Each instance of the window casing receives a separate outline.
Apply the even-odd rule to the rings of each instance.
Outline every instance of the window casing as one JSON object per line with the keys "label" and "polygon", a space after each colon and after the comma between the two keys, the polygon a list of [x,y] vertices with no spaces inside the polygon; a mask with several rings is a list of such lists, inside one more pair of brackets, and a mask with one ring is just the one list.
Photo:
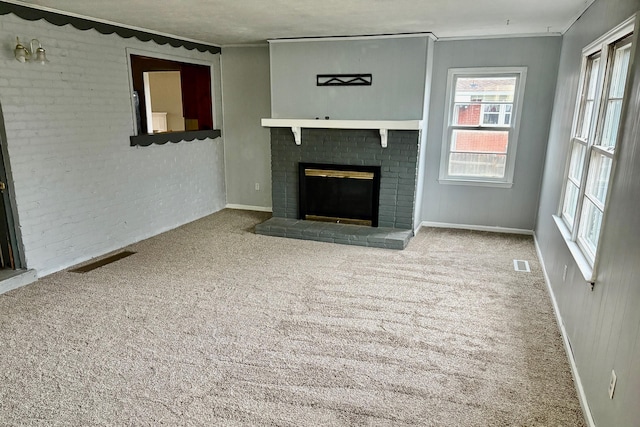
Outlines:
{"label": "window casing", "polygon": [[500,68],[458,68],[449,70],[447,83],[446,110],[440,171],[440,183],[508,187],[512,186],[519,126],[527,71],[526,67],[502,67]]}
{"label": "window casing", "polygon": [[634,18],[630,20],[584,49],[583,54],[582,69],[571,139],[571,149],[566,170],[564,187],[558,215],[556,220],[586,280],[590,282],[595,281],[595,269],[604,216],[607,208],[607,198],[616,156],[616,150],[631,59],[632,35]]}

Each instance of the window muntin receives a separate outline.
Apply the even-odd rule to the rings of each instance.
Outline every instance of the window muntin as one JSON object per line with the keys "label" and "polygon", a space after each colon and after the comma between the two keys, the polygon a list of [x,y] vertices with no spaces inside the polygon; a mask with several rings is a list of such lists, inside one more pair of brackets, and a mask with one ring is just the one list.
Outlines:
{"label": "window muntin", "polygon": [[445,181],[493,184],[503,184],[512,182],[517,134],[517,126],[516,114],[520,111],[526,68],[515,68],[449,69],[449,75],[447,93],[448,104],[440,172],[440,179]]}
{"label": "window muntin", "polygon": [[577,110],[572,141],[572,148],[565,182],[564,195],[560,211],[560,216],[570,232],[571,240],[576,242],[587,263],[594,268],[606,205],[624,100],[625,87],[631,58],[631,34],[629,29],[600,43],[600,49],[592,49],[585,57],[583,69],[580,99]]}

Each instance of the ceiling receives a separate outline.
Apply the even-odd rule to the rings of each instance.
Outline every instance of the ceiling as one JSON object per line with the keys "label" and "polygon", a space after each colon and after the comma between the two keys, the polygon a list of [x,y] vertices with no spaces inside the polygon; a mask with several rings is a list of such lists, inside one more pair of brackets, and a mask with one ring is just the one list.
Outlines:
{"label": "ceiling", "polygon": [[268,39],[326,36],[349,36],[432,32],[437,38],[499,36],[551,33],[563,33],[594,0],[322,0],[86,0],[25,0],[11,3],[36,5],[54,10],[136,27],[217,45],[260,43]]}

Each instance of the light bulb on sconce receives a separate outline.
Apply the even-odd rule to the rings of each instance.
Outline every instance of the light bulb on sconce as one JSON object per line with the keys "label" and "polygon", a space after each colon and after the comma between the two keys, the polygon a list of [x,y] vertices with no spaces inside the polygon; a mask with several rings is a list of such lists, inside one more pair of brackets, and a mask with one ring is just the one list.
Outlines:
{"label": "light bulb on sconce", "polygon": [[44,49],[38,39],[32,39],[29,46],[30,49],[22,45],[18,37],[16,37],[17,44],[14,50],[14,55],[17,60],[22,63],[33,60],[35,62],[43,65],[49,61],[46,57],[46,53]]}
{"label": "light bulb on sconce", "polygon": [[15,39],[17,40],[17,44],[15,48],[14,53],[16,60],[23,63],[26,62],[27,58],[29,54],[28,50],[21,44],[18,37]]}

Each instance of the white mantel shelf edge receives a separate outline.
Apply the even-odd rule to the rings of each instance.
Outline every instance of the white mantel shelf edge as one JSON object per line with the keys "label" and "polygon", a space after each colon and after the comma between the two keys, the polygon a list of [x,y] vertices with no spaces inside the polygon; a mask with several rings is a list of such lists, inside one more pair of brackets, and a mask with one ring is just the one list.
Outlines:
{"label": "white mantel shelf edge", "polygon": [[263,118],[260,123],[264,127],[286,127],[291,128],[297,145],[301,145],[302,128],[345,129],[378,129],[381,137],[381,146],[385,149],[387,146],[388,130],[420,130],[422,127],[422,120],[330,120],[271,118]]}

